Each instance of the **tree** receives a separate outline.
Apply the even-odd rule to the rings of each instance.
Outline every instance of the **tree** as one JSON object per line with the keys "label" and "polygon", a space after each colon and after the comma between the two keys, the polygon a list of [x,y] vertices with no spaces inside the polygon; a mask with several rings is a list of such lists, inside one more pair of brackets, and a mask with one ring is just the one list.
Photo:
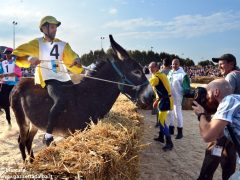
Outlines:
{"label": "tree", "polygon": [[94,59],[95,59],[94,56],[93,51],[91,51],[87,54],[85,54],[81,56],[81,63],[86,66],[90,65],[91,63],[95,62]]}
{"label": "tree", "polygon": [[[166,59],[171,62],[174,58],[178,58],[180,62],[181,66],[193,66],[195,65],[194,61],[188,58],[186,59],[181,58],[177,55],[173,54],[169,54],[165,52],[161,52],[160,54],[152,51],[145,51],[133,50],[135,51],[129,50],[128,52],[130,57],[133,59],[134,59],[143,66],[148,65],[150,62],[155,61],[159,63],[162,63],[162,59]],[[109,48],[106,53],[105,53],[103,49],[99,50],[91,51],[87,54],[82,55],[81,60],[82,58],[82,64],[87,65],[88,65],[99,60],[110,59],[112,59],[113,53],[111,48]],[[204,67],[206,65],[214,65],[212,62],[208,61],[203,63]],[[201,61],[200,64],[201,66]]]}
{"label": "tree", "polygon": [[129,51],[129,54],[132,59],[134,59],[141,64],[145,61],[144,60],[142,53],[138,50],[134,50],[136,51]]}
{"label": "tree", "polygon": [[212,61],[206,60],[204,61],[200,61],[198,64],[198,65],[203,66],[210,66],[208,65],[214,66],[214,63]]}
{"label": "tree", "polygon": [[191,67],[189,66],[195,66],[195,65],[194,61],[188,58],[186,58],[186,60],[184,62],[185,66]]}
{"label": "tree", "polygon": [[94,57],[96,60],[96,61],[101,59],[105,59],[106,57],[106,55],[103,49],[99,50],[95,50],[94,53],[93,51]]}

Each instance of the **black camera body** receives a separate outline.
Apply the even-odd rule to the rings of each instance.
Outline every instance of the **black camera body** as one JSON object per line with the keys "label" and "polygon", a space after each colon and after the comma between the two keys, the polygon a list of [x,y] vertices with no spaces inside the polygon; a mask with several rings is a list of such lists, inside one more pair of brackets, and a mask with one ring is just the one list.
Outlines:
{"label": "black camera body", "polygon": [[[206,88],[201,87],[197,87],[195,90],[191,90],[183,96],[186,98],[193,98],[193,100],[197,102],[199,104],[204,107],[204,104],[205,106],[207,101],[206,98],[207,92]],[[195,105],[193,104],[192,104],[193,106]]]}
{"label": "black camera body", "polygon": [[195,91],[193,99],[195,100],[193,101],[195,101],[203,107],[205,107],[207,102],[206,95],[207,97],[207,92],[206,88],[201,87],[197,87]]}

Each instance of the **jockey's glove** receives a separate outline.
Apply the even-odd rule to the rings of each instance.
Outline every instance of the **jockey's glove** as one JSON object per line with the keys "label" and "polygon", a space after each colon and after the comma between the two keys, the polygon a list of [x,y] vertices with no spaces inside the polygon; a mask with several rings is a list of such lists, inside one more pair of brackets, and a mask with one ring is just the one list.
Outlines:
{"label": "jockey's glove", "polygon": [[81,59],[80,58],[76,58],[72,64],[71,63],[70,67],[75,66],[79,67],[80,69],[82,67],[81,63]]}
{"label": "jockey's glove", "polygon": [[36,57],[29,56],[28,59],[29,62],[33,65],[37,65],[41,63],[41,61]]}
{"label": "jockey's glove", "polygon": [[153,104],[153,108],[157,109],[156,108],[158,107],[159,99],[156,99]]}

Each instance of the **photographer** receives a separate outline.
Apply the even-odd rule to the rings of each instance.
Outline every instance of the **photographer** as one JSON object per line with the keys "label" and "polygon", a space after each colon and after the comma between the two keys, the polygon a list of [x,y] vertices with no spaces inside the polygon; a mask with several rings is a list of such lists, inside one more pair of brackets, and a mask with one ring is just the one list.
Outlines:
{"label": "photographer", "polygon": [[[194,100],[194,104],[192,107],[194,111],[198,117],[199,122],[200,133],[203,138],[206,142],[211,142],[217,140],[221,138],[225,135],[229,139],[231,139],[228,132],[230,130],[225,128],[229,123],[234,134],[236,139],[240,139],[240,95],[232,94],[233,91],[231,86],[226,80],[222,79],[218,79],[211,82],[207,85],[206,89],[206,93],[205,97],[202,97],[200,104]],[[223,170],[229,173],[222,177],[224,179],[228,179],[234,172],[231,166],[224,165]],[[212,154],[220,157],[222,153],[223,148],[218,146],[217,146],[212,150]],[[206,114],[210,112],[211,113],[215,111],[216,112],[211,119],[211,121],[208,121]],[[206,176],[200,178],[203,179],[212,179],[212,177],[207,177],[207,173]],[[239,143],[235,144],[235,148],[239,147]]]}
{"label": "photographer", "polygon": [[[198,180],[203,180],[201,179],[207,180],[211,180],[213,177],[213,175],[217,168],[220,163],[221,163],[222,171],[222,178],[224,179],[228,179],[234,172],[236,168],[236,151],[233,142],[229,140],[224,136],[215,141],[211,142],[210,142],[205,152],[205,155],[200,174],[198,178]],[[230,54],[223,54],[221,57],[217,58],[212,58],[213,62],[218,63],[218,68],[221,74],[225,79],[225,80],[229,82],[234,94],[240,94],[240,72],[238,67],[237,66],[236,59],[234,55]],[[218,155],[216,155],[212,154],[212,152],[215,148],[216,147],[220,147],[224,150],[222,150],[222,154]]]}

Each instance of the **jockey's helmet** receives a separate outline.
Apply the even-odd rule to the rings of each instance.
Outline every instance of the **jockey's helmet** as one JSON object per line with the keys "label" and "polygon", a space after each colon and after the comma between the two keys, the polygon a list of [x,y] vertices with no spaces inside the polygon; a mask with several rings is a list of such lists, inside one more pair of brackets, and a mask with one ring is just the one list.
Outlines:
{"label": "jockey's helmet", "polygon": [[3,52],[3,54],[11,54],[13,51],[13,49],[9,47],[5,48],[5,50]]}
{"label": "jockey's helmet", "polygon": [[47,23],[52,24],[56,24],[57,26],[57,27],[61,25],[61,22],[56,19],[55,17],[51,16],[46,16],[42,18],[39,25],[40,30],[42,31],[42,29],[41,29],[43,25],[46,25]]}

